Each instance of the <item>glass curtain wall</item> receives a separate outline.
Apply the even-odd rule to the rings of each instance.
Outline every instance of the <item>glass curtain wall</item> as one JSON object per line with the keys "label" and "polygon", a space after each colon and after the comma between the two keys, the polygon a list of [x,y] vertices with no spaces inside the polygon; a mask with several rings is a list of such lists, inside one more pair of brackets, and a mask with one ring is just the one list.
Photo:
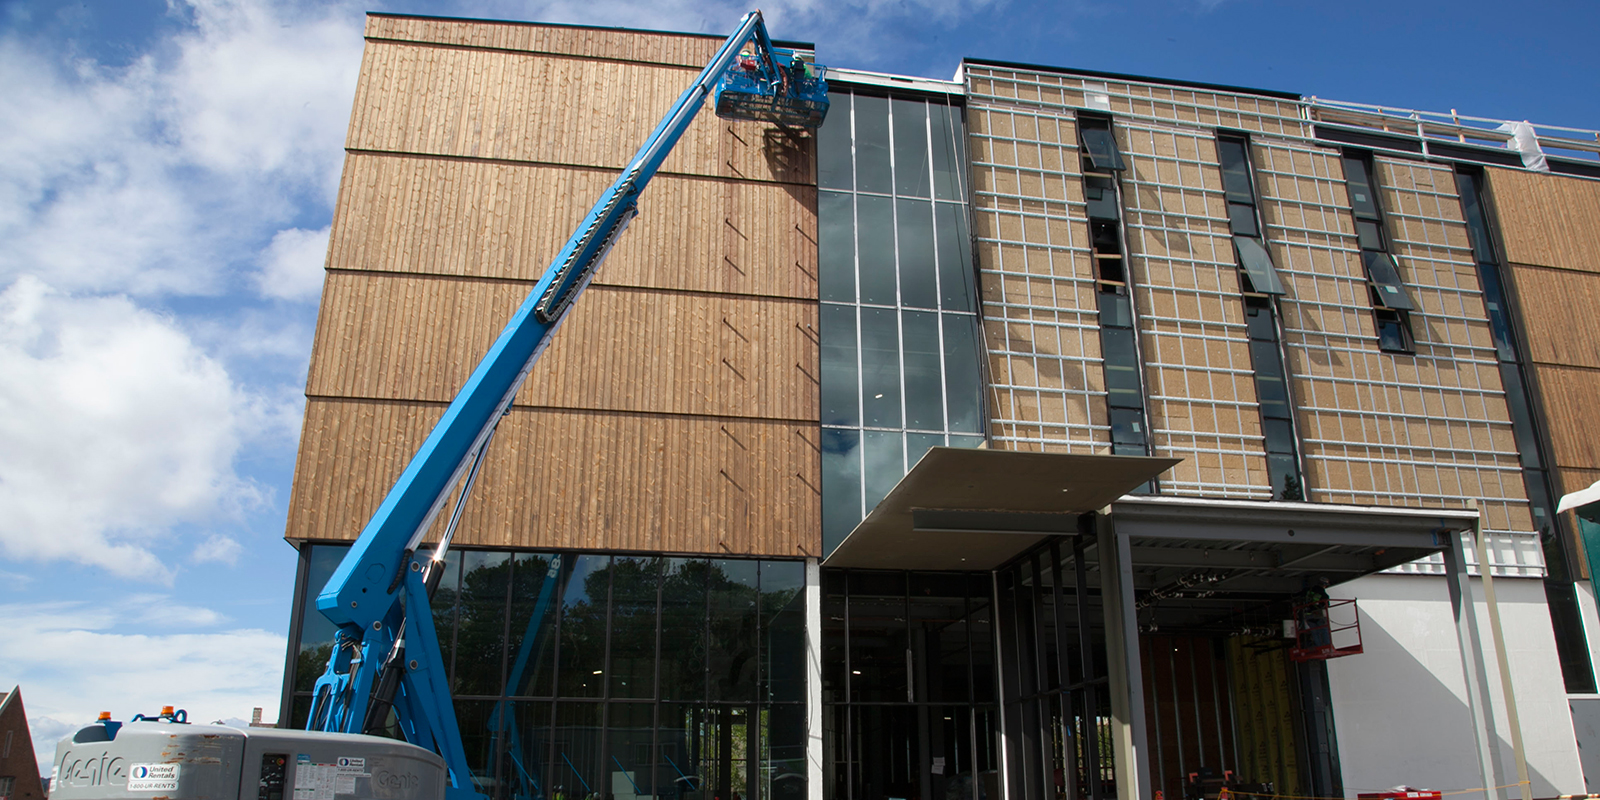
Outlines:
{"label": "glass curtain wall", "polygon": [[830,552],[932,445],[974,447],[984,441],[981,387],[982,349],[978,328],[976,287],[966,204],[964,129],[960,107],[945,99],[877,96],[833,88],[829,117],[817,134],[820,322],[822,377],[824,552]]}
{"label": "glass curtain wall", "polygon": [[[796,800],[805,796],[804,562],[536,552],[453,550],[432,606],[464,743],[478,789],[494,798],[635,800],[646,797],[692,800]],[[316,611],[314,599],[348,548],[343,545],[305,545],[296,613],[301,617],[291,675],[291,724],[304,726],[313,685],[325,666],[334,628]]]}
{"label": "glass curtain wall", "polygon": [[1100,800],[1118,796],[1111,735],[1109,677],[1106,656],[1102,605],[1099,590],[1088,585],[1087,541],[1061,537],[1043,544],[996,573],[996,605],[1010,789],[1011,800]]}
{"label": "glass curtain wall", "polygon": [[884,572],[851,570],[823,571],[823,796],[829,800],[998,800],[1000,796],[997,739],[998,727],[991,583],[989,574]]}

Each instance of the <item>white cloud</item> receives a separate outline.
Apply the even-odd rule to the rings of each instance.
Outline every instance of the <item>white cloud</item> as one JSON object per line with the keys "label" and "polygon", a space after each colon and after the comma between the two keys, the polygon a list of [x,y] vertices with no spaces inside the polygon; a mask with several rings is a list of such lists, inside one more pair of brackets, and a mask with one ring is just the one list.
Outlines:
{"label": "white cloud", "polygon": [[[47,775],[56,739],[94,720],[99,711],[111,711],[116,719],[128,720],[135,713],[153,713],[169,703],[186,709],[193,721],[249,717],[252,707],[263,707],[269,720],[276,716],[286,644],[282,635],[251,628],[202,633],[165,631],[183,619],[150,619],[154,597],[117,608],[73,602],[0,605],[0,619],[7,619],[6,637],[0,637],[0,671],[21,686],[42,771]],[[196,621],[208,626],[202,614]]]}
{"label": "white cloud", "polygon": [[50,43],[0,37],[0,74],[7,75],[7,89],[0,98],[0,202],[0,234],[9,244],[0,254],[0,282],[32,273],[63,289],[125,292],[137,296],[226,293],[248,275],[258,247],[274,232],[308,213],[327,214],[336,191],[343,142],[362,44],[360,14],[351,4],[290,4],[253,0],[194,0],[188,5],[195,25],[120,69],[85,61],[67,62]]}
{"label": "white cloud", "polygon": [[239,556],[242,552],[242,546],[234,539],[218,534],[213,534],[198,546],[190,558],[196,563],[215,562],[233,565],[237,563]]}
{"label": "white cloud", "polygon": [[270,410],[235,386],[220,364],[199,350],[173,321],[141,309],[124,297],[73,297],[57,293],[36,278],[24,277],[0,293],[0,410],[0,506],[8,510],[0,525],[0,544],[12,558],[67,560],[96,565],[118,574],[171,579],[171,570],[151,551],[174,526],[230,518],[263,500],[261,489],[236,475],[231,464],[243,441]]}
{"label": "white cloud", "polygon": [[255,278],[263,296],[294,300],[316,299],[321,292],[324,276],[324,269],[331,226],[315,231],[294,228],[278,231],[260,257],[261,270]]}

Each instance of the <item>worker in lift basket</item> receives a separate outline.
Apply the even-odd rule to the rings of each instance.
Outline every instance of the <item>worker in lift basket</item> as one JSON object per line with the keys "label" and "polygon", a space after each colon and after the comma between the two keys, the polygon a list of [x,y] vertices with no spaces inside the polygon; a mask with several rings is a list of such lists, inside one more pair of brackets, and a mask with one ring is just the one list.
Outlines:
{"label": "worker in lift basket", "polygon": [[1330,581],[1324,577],[1318,579],[1304,594],[1301,603],[1299,627],[1302,632],[1298,645],[1303,649],[1314,650],[1331,646],[1331,631],[1329,627],[1328,608],[1329,596],[1327,590]]}

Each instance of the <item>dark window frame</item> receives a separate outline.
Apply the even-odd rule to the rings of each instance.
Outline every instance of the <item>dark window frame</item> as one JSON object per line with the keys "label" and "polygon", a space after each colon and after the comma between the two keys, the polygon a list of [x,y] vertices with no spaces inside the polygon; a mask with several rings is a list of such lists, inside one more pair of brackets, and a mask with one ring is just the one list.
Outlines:
{"label": "dark window frame", "polygon": [[[1367,284],[1375,335],[1380,351],[1400,355],[1415,355],[1416,342],[1410,316],[1418,307],[1410,296],[1398,261],[1389,250],[1389,239],[1374,156],[1370,151],[1347,149],[1342,152],[1341,161],[1352,217],[1358,236],[1363,222],[1374,226],[1381,240],[1378,248],[1364,246],[1358,237],[1358,255]],[[1369,196],[1364,200],[1358,200],[1357,188],[1364,188]],[[1354,180],[1351,173],[1360,170],[1360,180]],[[1378,269],[1374,270],[1373,265],[1376,260]]]}

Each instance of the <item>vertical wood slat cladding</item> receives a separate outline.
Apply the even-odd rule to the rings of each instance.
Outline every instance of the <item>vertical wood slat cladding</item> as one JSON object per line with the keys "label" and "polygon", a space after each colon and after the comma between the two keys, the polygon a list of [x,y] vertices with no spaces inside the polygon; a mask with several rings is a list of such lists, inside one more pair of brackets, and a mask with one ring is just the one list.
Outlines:
{"label": "vertical wood slat cladding", "polygon": [[[641,214],[526,385],[492,448],[457,541],[482,546],[563,547],[796,557],[820,550],[820,461],[816,406],[815,199],[808,138],[795,139],[760,124],[723,122],[704,109],[641,202]],[[291,539],[349,539],[355,537],[443,410],[443,406],[578,222],[721,40],[572,28],[371,17],[352,121],[308,390],[310,397],[286,536]]]}
{"label": "vertical wood slat cladding", "polygon": [[508,50],[700,68],[712,57],[722,42],[722,37],[685,34],[652,33],[646,34],[622,30],[490,21],[465,21],[368,15],[365,38],[420,43]]}
{"label": "vertical wood slat cladding", "polygon": [[1505,169],[1491,168],[1486,170],[1507,261],[1511,262],[1600,273],[1600,181]]}
{"label": "vertical wood slat cladding", "polygon": [[[503,423],[463,517],[457,544],[486,546],[599,549],[799,556],[817,553],[820,524],[818,426],[811,424],[516,408]],[[441,405],[313,399],[308,402],[300,462],[290,503],[289,529],[300,537],[353,540],[443,410]]]}
{"label": "vertical wood slat cladding", "polygon": [[[803,420],[818,418],[816,308],[812,303],[593,287],[574,309],[518,396],[518,405]],[[449,402],[532,287],[529,283],[330,272],[323,295],[321,316],[337,323],[318,327],[306,393],[316,396]]]}
{"label": "vertical wood slat cladding", "polygon": [[1595,433],[1595,421],[1600,419],[1600,370],[1569,367],[1552,364],[1538,364],[1533,368],[1543,403],[1552,452],[1551,456],[1557,467],[1580,469],[1600,467],[1600,444]]}
{"label": "vertical wood slat cladding", "polygon": [[1600,277],[1590,273],[1514,264],[1507,270],[1515,291],[1515,300],[1523,310],[1520,316],[1525,333],[1527,355],[1531,362],[1584,367],[1600,368],[1600,327],[1593,323],[1600,319]]}
{"label": "vertical wood slat cladding", "polygon": [[[328,264],[330,268],[537,280],[590,208],[589,204],[616,179],[613,172],[564,167],[353,153],[347,156]],[[632,223],[594,280],[598,284],[805,298],[816,298],[816,243],[815,188],[807,186],[662,176],[655,179],[640,200],[641,215]]]}
{"label": "vertical wood slat cladding", "polygon": [[[347,145],[350,149],[568,164],[621,170],[695,76],[695,70],[500,51],[447,48],[368,41]],[[707,110],[698,115],[661,168],[663,172],[812,184],[810,137],[787,134],[761,123],[721,120]]]}

